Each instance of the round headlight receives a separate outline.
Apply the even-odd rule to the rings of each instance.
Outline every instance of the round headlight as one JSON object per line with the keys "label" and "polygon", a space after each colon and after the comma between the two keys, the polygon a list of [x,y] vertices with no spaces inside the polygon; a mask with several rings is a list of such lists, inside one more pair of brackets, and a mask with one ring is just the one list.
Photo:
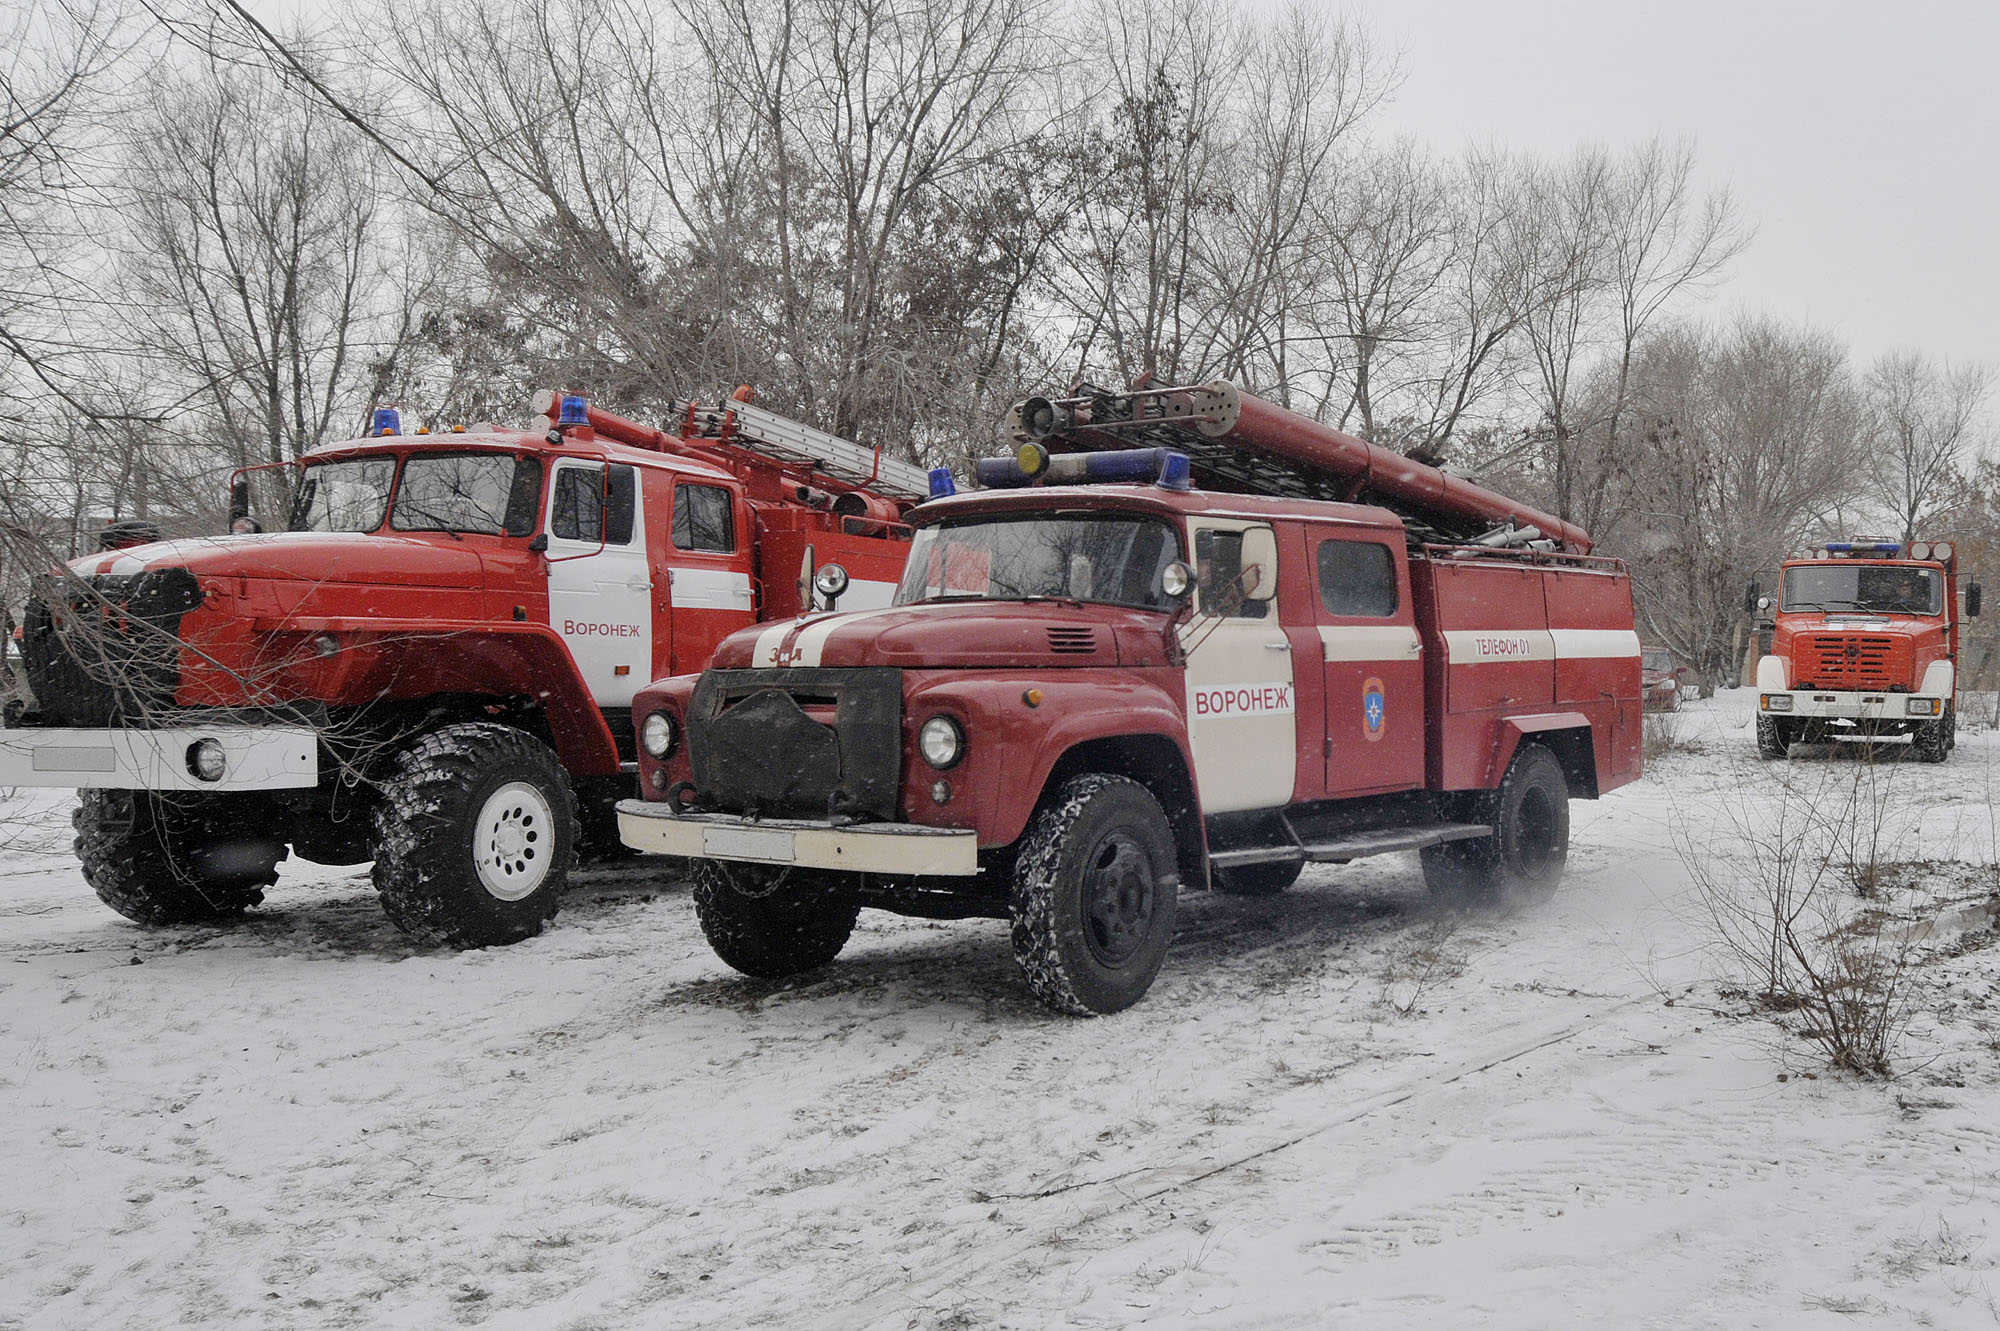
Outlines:
{"label": "round headlight", "polygon": [[1177,599],[1187,594],[1193,584],[1192,572],[1187,565],[1179,561],[1175,561],[1168,564],[1161,572],[1162,590],[1167,597]]}
{"label": "round headlight", "polygon": [[945,716],[939,715],[926,720],[919,733],[919,751],[927,763],[938,769],[948,769],[961,759],[964,748],[963,736],[957,723]]}
{"label": "round headlight", "polygon": [[646,753],[654,759],[663,759],[671,753],[676,739],[676,728],[672,716],[664,711],[655,711],[646,716],[640,727],[640,742]]}
{"label": "round headlight", "polygon": [[1922,561],[1929,560],[1932,556],[1932,548],[1929,543],[1920,541],[1911,543],[1909,551],[1911,559]]}
{"label": "round headlight", "polygon": [[204,782],[219,782],[226,773],[226,756],[222,745],[215,738],[204,738],[189,746],[187,753],[187,766],[191,775]]}
{"label": "round headlight", "polygon": [[818,569],[814,576],[813,585],[820,596],[830,601],[840,597],[848,587],[850,579],[846,570],[838,564],[828,564]]}
{"label": "round headlight", "polygon": [[1950,562],[1953,552],[1953,546],[1948,542],[1938,542],[1932,548],[1932,557],[1941,562]]}

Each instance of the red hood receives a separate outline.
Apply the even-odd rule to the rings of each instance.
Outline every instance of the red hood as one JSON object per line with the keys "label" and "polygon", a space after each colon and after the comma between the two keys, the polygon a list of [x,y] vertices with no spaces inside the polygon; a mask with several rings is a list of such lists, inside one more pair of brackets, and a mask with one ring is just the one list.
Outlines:
{"label": "red hood", "polygon": [[449,536],[360,533],[287,532],[254,535],[189,538],[94,554],[71,561],[70,567],[81,576],[97,574],[131,575],[152,568],[182,567],[199,577],[231,577],[379,585],[411,585],[470,588],[482,585],[482,562],[469,543],[454,543]]}
{"label": "red hood", "polygon": [[1081,607],[1061,602],[982,601],[915,605],[783,621],[741,630],[723,642],[712,662],[723,669],[778,665],[995,668],[1031,665],[1041,668],[1100,666],[1118,663],[1117,638],[1136,631],[1157,640],[1166,623],[1166,615],[1102,605]]}

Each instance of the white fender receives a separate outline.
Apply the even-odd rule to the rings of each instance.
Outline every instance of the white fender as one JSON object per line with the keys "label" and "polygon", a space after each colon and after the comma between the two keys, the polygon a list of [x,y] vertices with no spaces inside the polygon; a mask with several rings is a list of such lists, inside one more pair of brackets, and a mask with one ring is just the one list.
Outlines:
{"label": "white fender", "polygon": [[1946,659],[1932,662],[1926,669],[1918,692],[1924,695],[1942,697],[1948,699],[1952,696],[1954,685],[1954,664]]}
{"label": "white fender", "polygon": [[1765,692],[1783,692],[1789,688],[1784,659],[1774,655],[1765,655],[1759,659],[1756,677],[1756,685],[1759,690]]}

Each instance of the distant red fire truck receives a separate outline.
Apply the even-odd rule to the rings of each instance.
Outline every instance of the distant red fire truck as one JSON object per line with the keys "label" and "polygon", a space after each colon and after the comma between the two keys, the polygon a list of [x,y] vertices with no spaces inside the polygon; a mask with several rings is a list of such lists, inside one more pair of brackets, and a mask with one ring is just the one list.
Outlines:
{"label": "distant red fire truck", "polygon": [[[376,410],[369,436],[315,448],[299,465],[286,531],[140,544],[82,558],[41,580],[25,615],[22,649],[35,707],[10,714],[0,732],[0,784],[81,787],[76,847],[90,885],[113,909],[148,925],[226,919],[258,901],[288,849],[327,865],[369,861],[387,914],[416,937],[465,947],[534,935],[557,910],[580,833],[618,849],[611,806],[629,787],[640,747],[661,738],[632,731],[633,692],[655,676],[700,669],[726,634],[762,618],[791,617],[816,598],[800,571],[817,559],[822,591],[838,582],[852,606],[887,606],[909,546],[901,515],[927,491],[924,471],[751,405],[742,390],[730,401],[676,403],[672,430],[650,429],[571,396],[539,395],[529,429],[405,433],[395,409]],[[236,527],[254,531],[239,476]]]}
{"label": "distant red fire truck", "polygon": [[1014,953],[1034,992],[1064,1012],[1108,1014],[1140,999],[1163,963],[1182,889],[1262,894],[1286,888],[1306,864],[1417,849],[1431,890],[1457,904],[1529,899],[1552,891],[1565,867],[1570,797],[1594,797],[1640,775],[1640,652],[1627,573],[1570,524],[1217,383],[1024,401],[1014,411],[1017,455],[978,464],[979,493],[941,496],[911,513],[917,533],[893,607],[771,624],[730,636],[703,675],[663,681],[639,693],[634,716],[681,738],[665,756],[641,756],[644,798],[618,806],[627,844],[694,858],[698,917],[720,958],[750,975],[784,975],[833,960],[864,905],[920,916],[1010,918]]}
{"label": "distant red fire truck", "polygon": [[[1955,744],[1958,665],[1962,634],[1956,550],[1950,542],[1834,541],[1782,566],[1771,649],[1758,663],[1757,742],[1763,758],[1784,759],[1793,744],[1821,743],[1841,738],[1910,737],[1912,755],[1924,762],[1943,762]],[[1978,616],[1982,594],[1977,583],[1964,588],[1964,616]],[[1775,607],[1752,588],[1752,608],[1769,612]]]}

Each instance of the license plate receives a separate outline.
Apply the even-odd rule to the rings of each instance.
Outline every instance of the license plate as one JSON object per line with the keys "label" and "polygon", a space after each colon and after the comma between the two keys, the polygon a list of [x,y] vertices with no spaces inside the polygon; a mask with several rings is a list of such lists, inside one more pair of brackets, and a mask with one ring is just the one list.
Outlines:
{"label": "license plate", "polygon": [[795,857],[793,832],[786,830],[757,828],[709,827],[704,829],[703,845],[705,853],[712,858],[745,859],[778,863],[792,863]]}

